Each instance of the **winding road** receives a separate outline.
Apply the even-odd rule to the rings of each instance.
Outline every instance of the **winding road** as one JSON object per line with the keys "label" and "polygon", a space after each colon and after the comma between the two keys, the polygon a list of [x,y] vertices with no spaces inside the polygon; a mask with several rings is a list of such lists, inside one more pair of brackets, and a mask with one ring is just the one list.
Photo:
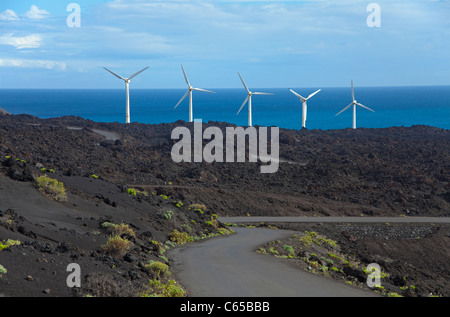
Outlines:
{"label": "winding road", "polygon": [[[368,297],[377,296],[376,292],[360,289],[336,280],[329,279],[306,272],[283,260],[274,257],[256,253],[255,249],[263,243],[288,237],[292,235],[294,231],[257,228],[234,227],[235,234],[218,238],[214,238],[194,243],[187,246],[170,250],[168,255],[173,261],[172,270],[179,282],[189,290],[190,297]],[[369,223],[450,223],[450,218],[438,218],[428,217],[424,218],[392,217],[298,217],[227,217],[218,219],[225,223],[251,223],[300,222]]]}
{"label": "winding road", "polygon": [[232,229],[237,233],[225,237],[208,239],[188,246],[171,250],[168,254],[173,261],[172,270],[181,284],[189,290],[190,296],[195,297],[331,297],[335,296],[344,297],[362,297],[377,296],[374,292],[364,290],[343,283],[306,272],[280,259],[271,256],[259,254],[253,251],[262,243],[287,237],[293,234],[292,231],[237,227]]}

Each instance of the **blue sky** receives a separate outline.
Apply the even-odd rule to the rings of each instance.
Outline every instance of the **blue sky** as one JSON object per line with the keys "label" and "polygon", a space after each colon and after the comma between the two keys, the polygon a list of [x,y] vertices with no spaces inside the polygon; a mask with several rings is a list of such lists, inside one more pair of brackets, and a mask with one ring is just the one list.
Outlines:
{"label": "blue sky", "polygon": [[[338,87],[349,86],[351,80],[362,86],[450,85],[450,1],[414,0],[363,1],[331,0],[302,1],[172,0],[73,0],[81,7],[81,28],[67,27],[67,5],[73,1],[51,0],[1,0],[0,5],[0,88],[122,88],[124,84],[104,70],[103,65],[126,77],[147,66],[151,67],[132,80],[132,88],[186,88],[180,65],[184,66],[192,85],[204,88],[242,88],[237,72],[241,74],[251,88]],[[367,5],[373,2],[380,4],[381,27],[369,27]]]}

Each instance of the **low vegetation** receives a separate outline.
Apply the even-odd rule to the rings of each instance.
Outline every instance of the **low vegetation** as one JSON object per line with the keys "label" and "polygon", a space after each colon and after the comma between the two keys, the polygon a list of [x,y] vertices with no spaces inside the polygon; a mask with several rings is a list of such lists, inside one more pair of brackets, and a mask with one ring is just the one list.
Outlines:
{"label": "low vegetation", "polygon": [[189,204],[189,209],[196,211],[199,211],[204,212],[208,209],[207,208],[204,204],[191,204],[190,206]]}
{"label": "low vegetation", "polygon": [[107,229],[113,236],[121,236],[126,235],[130,237],[135,237],[136,235],[133,229],[128,225],[123,223],[117,224],[106,222],[102,223],[102,227]]}
{"label": "low vegetation", "polygon": [[128,240],[123,238],[118,235],[114,236],[111,236],[106,243],[106,244],[102,246],[102,249],[106,252],[114,256],[123,256],[128,249],[130,248],[131,242]]}
{"label": "low vegetation", "polygon": [[159,278],[167,275],[171,275],[171,273],[169,270],[169,266],[166,264],[159,261],[155,261],[151,260],[148,264],[145,265],[145,268],[156,274],[158,277]]}
{"label": "low vegetation", "polygon": [[7,273],[7,269],[3,266],[0,264],[0,278]]}
{"label": "low vegetation", "polygon": [[140,293],[140,297],[184,297],[186,294],[185,290],[174,280],[168,280],[165,284],[162,280],[154,279],[149,281],[147,285],[145,285],[145,290]]}
{"label": "low vegetation", "polygon": [[0,241],[0,251],[1,251],[11,246],[16,245],[20,245],[20,241],[16,240],[9,239],[4,243]]}
{"label": "low vegetation", "polygon": [[181,232],[175,229],[172,233],[169,234],[169,236],[170,240],[179,245],[183,245],[187,243],[191,243],[194,242],[194,237],[190,236],[187,232]]}
{"label": "low vegetation", "polygon": [[42,175],[36,178],[36,185],[39,190],[45,195],[55,200],[60,202],[65,201],[67,200],[67,196],[65,188],[63,183],[55,179],[50,178],[46,175]]}

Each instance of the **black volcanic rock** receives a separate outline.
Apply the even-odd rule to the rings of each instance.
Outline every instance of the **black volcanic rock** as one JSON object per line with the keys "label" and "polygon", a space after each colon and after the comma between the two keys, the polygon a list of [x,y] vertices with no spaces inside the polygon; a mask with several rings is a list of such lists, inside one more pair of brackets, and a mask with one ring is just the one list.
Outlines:
{"label": "black volcanic rock", "polygon": [[[0,157],[9,156],[26,160],[31,167],[40,162],[45,168],[54,170],[69,176],[85,176],[95,174],[104,180],[125,185],[165,186],[164,191],[169,187],[172,194],[189,202],[208,201],[223,215],[238,215],[250,213],[254,215],[283,215],[310,214],[312,210],[325,215],[392,215],[405,214],[413,212],[417,215],[448,215],[450,208],[448,196],[450,177],[450,131],[427,126],[393,127],[384,129],[302,130],[280,129],[280,159],[291,163],[281,163],[277,172],[272,174],[260,174],[260,163],[174,163],[171,157],[172,140],[171,133],[175,127],[184,126],[192,131],[194,124],[181,121],[159,124],[140,124],[98,123],[76,117],[64,117],[44,120],[31,116],[2,116],[0,130]],[[14,178],[29,178],[29,170],[21,170],[15,164],[8,174]],[[94,130],[101,130],[119,135],[119,141],[108,141]],[[209,126],[220,127],[225,133],[225,127],[234,125],[221,122],[202,123],[204,129]],[[263,203],[276,196],[284,203]],[[10,160],[2,164],[12,164]],[[204,140],[204,145],[210,141]]]}

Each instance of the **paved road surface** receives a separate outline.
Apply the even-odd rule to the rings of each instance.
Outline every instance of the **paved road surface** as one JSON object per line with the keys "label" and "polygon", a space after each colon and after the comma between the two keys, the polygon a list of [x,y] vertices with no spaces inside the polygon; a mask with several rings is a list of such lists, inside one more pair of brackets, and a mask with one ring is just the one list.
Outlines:
{"label": "paved road surface", "polygon": [[283,223],[281,222],[288,223],[450,223],[450,217],[368,217],[366,216],[360,217],[296,217],[257,217],[220,217],[218,220],[224,223],[276,223],[274,222]]}
{"label": "paved road surface", "polygon": [[315,275],[304,271],[280,259],[267,255],[259,254],[253,251],[262,243],[287,237],[294,233],[290,231],[255,228],[238,228],[233,228],[237,233],[224,237],[210,239],[192,244],[188,246],[171,250],[168,255],[174,260],[172,269],[178,281],[189,290],[192,297],[331,297],[335,296],[346,297],[357,297],[376,296],[375,292],[367,291],[348,285],[342,282]]}

